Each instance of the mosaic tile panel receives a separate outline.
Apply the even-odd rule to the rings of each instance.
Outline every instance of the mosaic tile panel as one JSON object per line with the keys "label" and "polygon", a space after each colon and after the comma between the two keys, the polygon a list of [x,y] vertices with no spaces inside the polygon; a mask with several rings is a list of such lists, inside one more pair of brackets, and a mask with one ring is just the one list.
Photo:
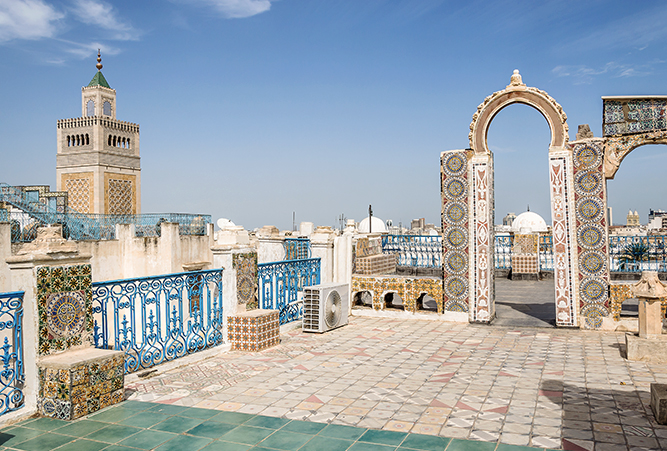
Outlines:
{"label": "mosaic tile panel", "polygon": [[538,257],[537,254],[530,255],[520,254],[512,254],[512,272],[519,274],[535,274],[539,273]]}
{"label": "mosaic tile panel", "polygon": [[92,309],[91,268],[90,264],[54,267],[41,266],[37,268],[37,294],[39,325],[39,355],[47,355],[54,352],[66,350],[73,347],[92,343]]}
{"label": "mosaic tile panel", "polygon": [[228,334],[232,350],[249,351],[256,352],[279,344],[279,312],[276,310],[254,310],[254,311],[242,313],[235,316],[231,316],[227,318]]}
{"label": "mosaic tile panel", "polygon": [[41,415],[62,420],[73,420],[124,400],[124,353],[120,351],[105,351],[106,356],[89,359],[79,356],[74,357],[64,365],[62,358],[59,363],[45,359],[39,363],[39,377],[38,410]]}
{"label": "mosaic tile panel", "polygon": [[357,257],[356,262],[356,273],[359,274],[369,275],[392,274],[396,272],[397,260],[397,254],[378,254],[364,257]]}
{"label": "mosaic tile panel", "polygon": [[[615,321],[619,321],[621,317],[622,303],[626,300],[634,297],[631,293],[633,283],[620,283],[618,284],[612,283],[609,288],[610,294],[610,305],[611,313]],[[667,298],[660,298],[663,318],[667,315]]]}
{"label": "mosaic tile panel", "polygon": [[623,135],[649,132],[667,129],[667,99],[636,98],[634,99],[612,100],[603,100],[603,133],[605,137],[610,137],[616,135]]}
{"label": "mosaic tile panel", "polygon": [[403,306],[405,310],[413,313],[417,311],[417,299],[423,294],[427,294],[435,300],[437,305],[438,313],[444,313],[442,280],[438,278],[422,277],[396,276],[392,277],[384,276],[373,277],[352,275],[352,298],[356,293],[365,291],[370,293],[372,297],[373,310],[383,310],[386,308],[384,297],[388,292],[396,293],[403,301]]}
{"label": "mosaic tile panel", "polygon": [[247,310],[258,309],[257,291],[258,287],[257,264],[257,253],[246,253],[244,254],[233,254],[233,267],[236,271],[236,276],[237,300],[239,304],[245,304]]}
{"label": "mosaic tile panel", "polygon": [[605,213],[605,193],[603,167],[603,151],[601,142],[590,141],[585,143],[575,145],[573,151],[576,230],[577,251],[580,256],[577,267],[578,273],[577,281],[578,285],[580,315],[582,319],[582,327],[590,329],[599,328],[602,324],[602,319],[610,314],[610,308],[608,295],[609,277],[607,265],[608,257],[608,249]]}
{"label": "mosaic tile panel", "polygon": [[553,239],[554,267],[555,298],[556,306],[556,323],[560,326],[575,326],[577,319],[577,309],[574,301],[573,276],[572,263],[574,259],[571,253],[573,246],[571,230],[570,204],[572,198],[571,185],[572,181],[571,172],[571,154],[567,151],[564,155],[554,154],[550,155],[550,184],[551,204],[553,223],[552,227]]}
{"label": "mosaic tile panel", "polygon": [[[441,162],[441,194],[442,208],[441,212],[443,245],[443,286],[441,290],[444,294],[444,311],[469,312],[470,279],[469,270],[469,213],[468,209],[470,193],[468,174],[469,159],[472,151],[451,151],[442,153]],[[433,296],[437,300],[441,298]]]}
{"label": "mosaic tile panel", "polygon": [[356,253],[357,257],[366,257],[368,256],[382,254],[382,247],[381,240],[376,238],[375,239],[363,238],[359,238],[356,243]]}

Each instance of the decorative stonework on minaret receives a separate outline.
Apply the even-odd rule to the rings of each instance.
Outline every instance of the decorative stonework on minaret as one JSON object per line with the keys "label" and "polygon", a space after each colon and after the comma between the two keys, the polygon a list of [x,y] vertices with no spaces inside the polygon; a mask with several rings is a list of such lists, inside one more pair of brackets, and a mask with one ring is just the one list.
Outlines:
{"label": "decorative stonework on minaret", "polygon": [[70,209],[83,213],[140,214],[140,195],[141,191],[140,170],[139,125],[116,120],[116,91],[112,89],[102,73],[101,55],[98,50],[96,67],[97,71],[88,85],[82,88],[82,114],[79,118],[59,120],[57,124],[57,190],[68,192]]}

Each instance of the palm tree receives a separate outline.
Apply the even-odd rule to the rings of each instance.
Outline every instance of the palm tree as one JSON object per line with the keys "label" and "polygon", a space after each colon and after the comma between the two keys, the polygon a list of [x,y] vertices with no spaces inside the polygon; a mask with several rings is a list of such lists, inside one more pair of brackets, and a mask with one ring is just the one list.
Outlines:
{"label": "palm tree", "polygon": [[624,247],[621,254],[619,258],[621,262],[620,269],[626,269],[626,265],[629,263],[634,263],[643,261],[647,261],[649,258],[649,253],[650,249],[648,244],[643,242],[635,242],[629,244]]}

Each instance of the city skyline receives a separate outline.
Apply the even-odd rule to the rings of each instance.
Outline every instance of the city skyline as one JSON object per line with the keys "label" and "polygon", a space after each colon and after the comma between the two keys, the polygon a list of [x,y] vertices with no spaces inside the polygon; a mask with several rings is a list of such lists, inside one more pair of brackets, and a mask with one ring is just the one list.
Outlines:
{"label": "city skyline", "polygon": [[[390,1],[345,2],[186,0],[133,2],[6,0],[0,3],[0,125],[4,148],[0,181],[15,185],[48,184],[55,190],[55,121],[80,115],[80,89],[94,76],[97,47],[102,49],[103,74],[118,94],[118,119],[141,124],[143,212],[189,212],[224,217],[250,229],[269,224],[291,230],[293,211],[297,222],[311,221],[318,225],[336,225],[340,213],[361,222],[370,203],[377,217],[406,225],[416,217],[440,225],[439,152],[468,147],[468,127],[476,108],[488,95],[506,87],[513,69],[519,69],[526,84],[547,91],[566,111],[572,140],[579,124],[588,123],[596,136],[601,136],[602,95],[664,94],[667,5],[658,2],[628,3],[546,2],[537,5],[527,2],[471,2],[465,5],[442,1]],[[496,161],[496,224],[510,211],[520,214],[528,206],[550,223],[547,153],[551,133],[545,120],[529,106],[513,105],[497,114],[487,136]],[[625,212],[638,210],[643,222],[650,208],[667,209],[661,202],[667,193],[661,170],[667,163],[665,146],[644,146],[630,154],[608,186],[608,196],[617,224],[624,223]]]}

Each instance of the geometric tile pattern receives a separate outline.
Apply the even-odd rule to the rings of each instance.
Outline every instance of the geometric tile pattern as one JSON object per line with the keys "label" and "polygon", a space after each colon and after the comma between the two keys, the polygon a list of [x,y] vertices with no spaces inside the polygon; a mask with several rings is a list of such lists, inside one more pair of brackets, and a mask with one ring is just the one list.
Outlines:
{"label": "geometric tile pattern", "polygon": [[590,140],[584,143],[575,144],[573,150],[576,229],[576,238],[578,255],[577,278],[579,297],[579,309],[581,320],[581,327],[588,329],[600,328],[603,318],[609,316],[608,287],[609,283],[607,234],[606,229],[605,181],[603,171],[603,158],[604,154],[602,142],[598,140]]}
{"label": "geometric tile pattern", "polygon": [[132,201],[133,197],[132,192],[132,181],[126,180],[109,179],[108,184],[108,214],[132,214]]}
{"label": "geometric tile pattern", "polygon": [[[181,413],[194,406],[212,415],[224,413],[236,418],[269,417],[274,424],[297,423],[307,427],[328,423],[353,432],[348,426],[384,433],[395,432],[424,435],[431,439],[450,438],[477,440],[466,447],[460,444],[425,447],[407,443],[376,446],[357,444],[334,448],[335,442],[304,447],[303,450],[360,449],[499,450],[527,450],[521,446],[574,450],[667,449],[667,427],[656,424],[650,408],[650,382],[667,383],[664,365],[624,360],[619,353],[626,336],[622,333],[537,328],[493,327],[435,321],[351,316],[349,325],[323,334],[307,334],[298,329],[283,333],[281,344],[258,353],[223,353],[143,379],[135,378],[127,387],[133,392],[129,399],[162,403],[163,414],[201,419],[202,415]],[[248,445],[260,448],[301,449],[262,442]],[[210,423],[188,433],[196,436],[213,427]],[[123,423],[139,427],[142,414]],[[225,443],[215,443],[208,449],[225,449]],[[103,420],[104,411],[90,421]]]}
{"label": "geometric tile pattern", "polygon": [[512,249],[512,273],[525,274],[536,274],[539,272],[538,257],[538,241],[539,235],[535,234],[515,234]]}
{"label": "geometric tile pattern", "polygon": [[[468,209],[470,189],[468,179],[468,169],[471,152],[463,150],[443,152],[441,158],[441,205],[443,268],[443,283],[444,311],[468,312],[470,292],[472,288],[469,269],[469,213]],[[441,311],[439,297],[434,297],[438,303],[438,310]]]}
{"label": "geometric tile pattern", "polygon": [[388,293],[396,293],[403,301],[404,311],[417,312],[417,301],[422,294],[426,294],[432,297],[436,301],[438,313],[443,313],[443,303],[442,282],[441,278],[423,277],[395,276],[392,277],[382,276],[371,277],[365,276],[353,275],[351,291],[353,299],[356,293],[363,292],[369,292],[372,297],[372,303],[374,310],[382,310],[386,309],[385,296]]}
{"label": "geometric tile pattern", "polygon": [[577,307],[574,297],[574,291],[573,283],[575,272],[572,267],[577,257],[572,253],[576,252],[576,246],[571,233],[575,220],[571,214],[571,204],[573,200],[572,188],[573,184],[572,169],[572,151],[550,153],[549,162],[550,188],[551,194],[551,207],[553,222],[552,226],[554,265],[555,298],[556,310],[556,325],[561,326],[577,326]]}
{"label": "geometric tile pattern", "polygon": [[356,253],[357,257],[365,257],[373,255],[382,254],[382,245],[380,239],[359,238],[356,243]]}
{"label": "geometric tile pattern", "polygon": [[80,213],[92,213],[93,191],[93,172],[84,173],[62,174],[62,185],[68,194],[68,206],[73,210]]}
{"label": "geometric tile pattern", "polygon": [[241,313],[235,316],[229,316],[227,325],[232,350],[249,351],[257,352],[276,345],[280,342],[279,333],[280,326],[279,321],[279,312],[276,310],[254,310],[250,312]]}
{"label": "geometric tile pattern", "polygon": [[37,294],[39,325],[39,355],[47,355],[53,352],[66,350],[74,346],[89,344],[92,337],[91,333],[93,328],[92,313],[91,264],[53,267],[42,266],[37,268]]}
{"label": "geometric tile pattern", "polygon": [[603,122],[604,136],[608,137],[616,135],[621,135],[650,132],[667,129],[667,122],[666,118],[667,106],[667,101],[664,99],[646,99],[636,98],[625,100],[603,100]]}
{"label": "geometric tile pattern", "polygon": [[66,365],[57,366],[42,362],[39,363],[39,379],[38,410],[41,415],[62,420],[70,420],[78,418],[124,400],[124,356],[122,352],[108,352],[113,355],[84,361],[73,361]]}
{"label": "geometric tile pattern", "polygon": [[396,272],[397,258],[396,254],[378,254],[361,257],[357,256],[356,260],[355,273],[358,274],[370,275],[389,274],[393,274]]}
{"label": "geometric tile pattern", "polygon": [[233,267],[237,273],[236,277],[237,285],[237,303],[246,305],[246,310],[250,310],[258,308],[257,293],[258,278],[257,277],[257,253],[246,253],[244,254],[233,254]]}

